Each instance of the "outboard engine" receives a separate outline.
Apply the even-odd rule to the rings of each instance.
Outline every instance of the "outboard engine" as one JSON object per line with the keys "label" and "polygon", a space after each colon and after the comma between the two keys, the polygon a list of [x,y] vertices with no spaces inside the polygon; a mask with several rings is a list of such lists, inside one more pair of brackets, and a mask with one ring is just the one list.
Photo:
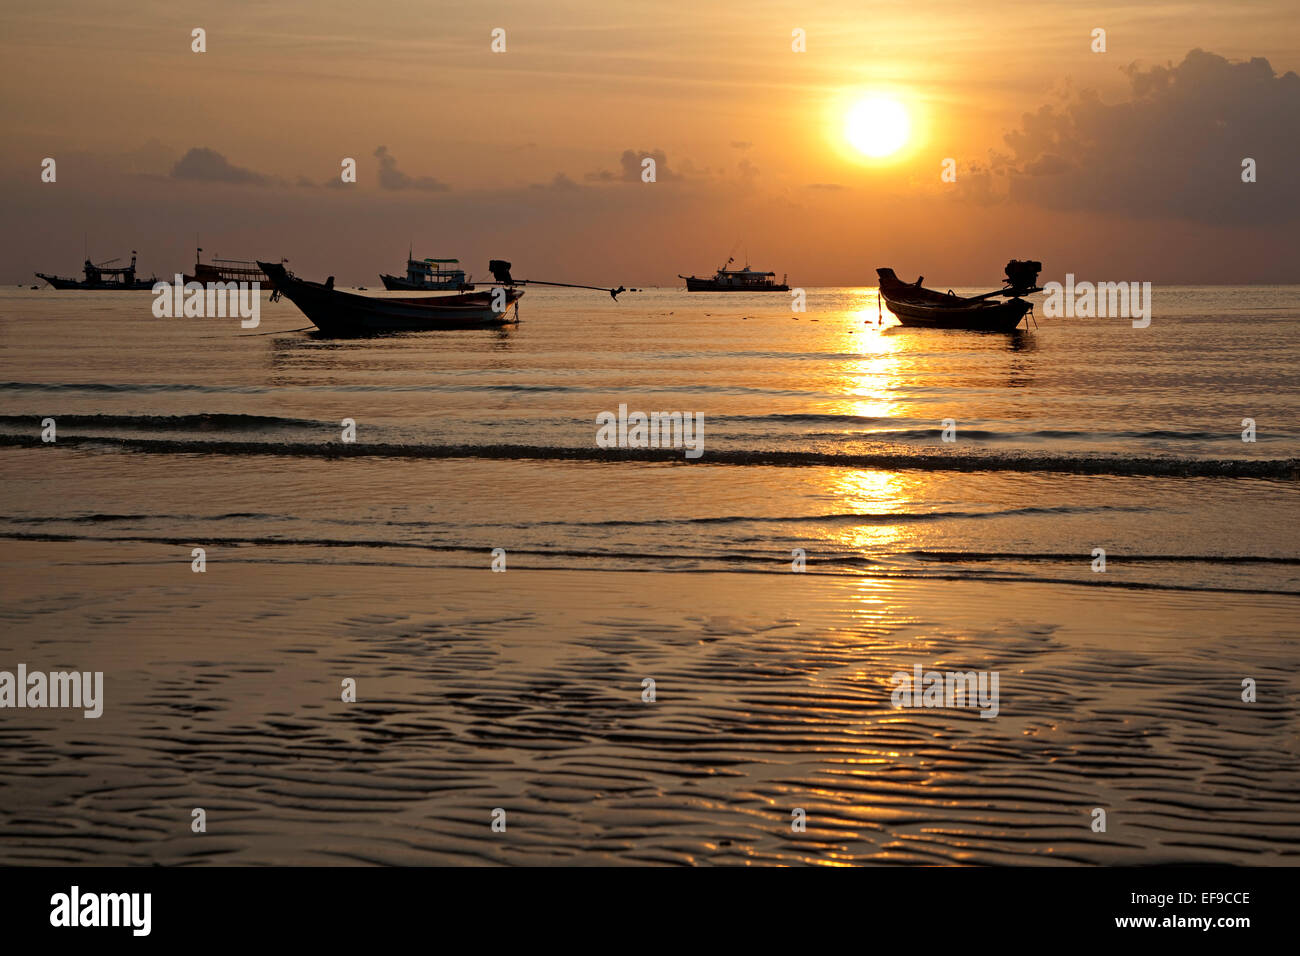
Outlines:
{"label": "outboard engine", "polygon": [[1010,260],[1005,267],[1006,283],[1014,289],[1031,289],[1036,288],[1039,274],[1042,269],[1042,262],[1030,260]]}
{"label": "outboard engine", "polygon": [[489,261],[489,269],[493,276],[496,282],[505,285],[513,285],[514,283],[510,273],[511,263],[507,261],[494,259]]}

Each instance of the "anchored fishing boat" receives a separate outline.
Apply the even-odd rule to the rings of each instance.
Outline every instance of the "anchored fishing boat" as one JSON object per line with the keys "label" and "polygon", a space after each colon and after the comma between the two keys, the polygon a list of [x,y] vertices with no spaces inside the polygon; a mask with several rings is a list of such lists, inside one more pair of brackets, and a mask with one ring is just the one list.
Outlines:
{"label": "anchored fishing boat", "polygon": [[466,272],[459,267],[459,259],[426,258],[417,261],[408,250],[407,273],[405,278],[381,273],[381,279],[386,289],[393,291],[472,291],[474,286]]}
{"label": "anchored fishing boat", "polygon": [[776,283],[774,272],[760,272],[749,269],[748,263],[742,270],[731,270],[726,268],[735,262],[734,258],[729,258],[725,264],[717,270],[712,278],[677,275],[686,281],[688,291],[741,292],[781,292],[790,291],[785,276],[780,284]]}
{"label": "anchored fishing boat", "polygon": [[182,278],[187,283],[196,281],[203,284],[221,282],[231,282],[251,284],[256,282],[269,290],[274,284],[258,265],[256,261],[214,258],[210,264],[201,263],[202,247],[197,247],[196,252],[196,261],[193,275],[186,275]]}
{"label": "anchored fishing boat", "polygon": [[[892,268],[877,268],[880,296],[902,325],[909,327],[1001,332],[1013,331],[1032,310],[1032,304],[1020,297],[1043,290],[1035,285],[1043,264],[1035,261],[1011,260],[1006,267],[1005,288],[973,297],[958,296],[950,289],[946,294],[922,287],[923,276],[914,283],[907,283],[898,278]],[[992,301],[999,296],[1007,297],[1007,301]]]}
{"label": "anchored fishing boat", "polygon": [[133,249],[130,265],[126,267],[105,268],[120,259],[116,258],[97,265],[87,258],[83,265],[84,279],[67,278],[40,273],[35,274],[56,289],[67,290],[150,290],[158,280],[152,276],[148,280],[136,278],[136,253]]}
{"label": "anchored fishing boat", "polygon": [[297,278],[281,264],[258,261],[257,265],[273,281],[276,291],[273,299],[281,295],[291,301],[325,334],[336,336],[361,336],[385,332],[443,330],[499,326],[518,321],[518,301],[524,293],[518,289],[504,287],[487,292],[431,297],[371,297],[336,290],[331,275],[324,284]]}

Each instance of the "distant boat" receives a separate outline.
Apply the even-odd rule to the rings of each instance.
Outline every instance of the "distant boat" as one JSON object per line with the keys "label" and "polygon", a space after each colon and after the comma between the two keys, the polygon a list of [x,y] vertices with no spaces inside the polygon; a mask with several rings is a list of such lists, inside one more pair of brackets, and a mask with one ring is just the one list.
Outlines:
{"label": "distant boat", "polygon": [[407,272],[405,279],[384,273],[380,276],[386,289],[392,291],[472,291],[474,287],[463,269],[459,268],[459,259],[428,258],[417,260],[408,251]]}
{"label": "distant boat", "polygon": [[[921,277],[914,283],[906,283],[899,279],[892,268],[877,268],[880,294],[888,308],[905,327],[1002,332],[1013,331],[1032,308],[1032,304],[1018,297],[1037,291],[1036,282],[1042,263],[1013,261],[1007,265],[1007,288],[973,297],[958,296],[950,290],[946,293],[923,288]],[[990,300],[996,296],[1008,296],[1007,301],[995,302]]]}
{"label": "distant boat", "polygon": [[187,283],[196,281],[205,285],[211,282],[242,282],[249,283],[258,282],[264,288],[273,289],[273,284],[267,275],[258,266],[256,261],[214,258],[210,264],[201,263],[202,248],[196,248],[196,261],[193,275],[184,275],[183,279]]}
{"label": "distant boat", "polygon": [[[332,276],[324,283],[302,280],[289,273],[282,264],[258,261],[258,265],[273,282],[278,293],[291,301],[325,334],[337,336],[360,336],[384,332],[441,330],[500,326],[518,321],[518,301],[524,293],[512,287],[493,291],[434,297],[386,298],[363,296],[336,290]],[[504,302],[504,308],[498,311],[492,306]]]}
{"label": "distant boat", "polygon": [[104,268],[119,259],[115,258],[97,265],[87,258],[83,265],[84,279],[67,278],[40,273],[34,274],[56,289],[67,290],[150,290],[158,280],[154,276],[146,280],[136,278],[136,253],[133,249],[130,266],[126,267]]}
{"label": "distant boat", "polygon": [[687,291],[744,292],[789,292],[789,287],[784,276],[782,283],[776,284],[774,272],[760,272],[751,270],[747,264],[742,270],[729,270],[727,267],[734,263],[734,258],[729,258],[725,264],[717,270],[713,278],[703,278],[681,275],[677,276],[687,281]]}

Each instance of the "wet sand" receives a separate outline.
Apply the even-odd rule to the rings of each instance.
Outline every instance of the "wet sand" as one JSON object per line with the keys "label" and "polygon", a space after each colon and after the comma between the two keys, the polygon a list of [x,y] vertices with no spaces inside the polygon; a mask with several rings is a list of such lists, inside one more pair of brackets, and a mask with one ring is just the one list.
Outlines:
{"label": "wet sand", "polygon": [[[1300,859],[1300,816],[1295,622],[1300,602],[1294,595],[1140,591],[1035,582],[925,580],[827,574],[535,569],[522,560],[503,574],[480,568],[395,566],[387,554],[290,546],[211,547],[206,574],[192,573],[188,549],[159,543],[0,541],[0,668],[103,670],[106,708],[98,721],[67,711],[6,710],[0,732],[0,862],[57,864],[1174,863],[1296,864]],[[914,667],[1000,672],[1000,714],[984,721],[974,709],[894,709],[891,675]],[[192,808],[207,810],[207,833],[191,833]],[[1241,680],[1257,680],[1258,702],[1241,702]],[[341,681],[356,679],[358,701],[341,702]],[[791,832],[792,809],[807,811],[807,832]],[[1107,809],[1107,833],[1090,829],[1095,807]],[[491,831],[492,809],[506,810],[506,833]],[[656,702],[641,701],[645,677],[656,680]]]}

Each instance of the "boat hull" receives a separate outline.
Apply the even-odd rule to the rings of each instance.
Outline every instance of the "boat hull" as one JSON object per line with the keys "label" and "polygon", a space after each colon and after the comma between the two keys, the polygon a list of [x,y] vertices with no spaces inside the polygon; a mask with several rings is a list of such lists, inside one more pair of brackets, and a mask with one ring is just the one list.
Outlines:
{"label": "boat hull", "polygon": [[505,307],[501,312],[493,308],[495,302],[500,301],[495,291],[425,298],[379,298],[338,291],[332,286],[291,277],[280,264],[258,262],[280,293],[294,303],[321,332],[329,336],[348,337],[394,332],[432,331],[503,326],[518,321],[518,301],[524,292],[513,289],[505,289]]}
{"label": "boat hull", "polygon": [[988,295],[968,298],[923,288],[918,279],[916,283],[906,283],[898,279],[892,269],[882,268],[878,270],[880,295],[889,309],[904,327],[994,332],[1009,332],[1016,329],[1024,317],[1032,308],[1032,304],[1018,297],[1011,297],[1003,301],[995,301]]}
{"label": "boat hull", "polygon": [[976,331],[1004,332],[1015,330],[1031,308],[1031,304],[1020,299],[999,303],[983,303],[970,309],[920,305],[895,301],[884,295],[885,304],[903,326],[917,328],[952,329]]}
{"label": "boat hull", "polygon": [[716,280],[693,277],[684,277],[689,292],[788,292],[790,287],[786,284],[756,285],[749,286],[720,284]]}
{"label": "boat hull", "polygon": [[55,289],[62,290],[107,291],[134,291],[151,290],[158,280],[154,278],[147,280],[135,280],[129,283],[124,282],[104,283],[91,283],[81,280],[61,277],[39,273],[34,273],[37,277],[43,280]]}

